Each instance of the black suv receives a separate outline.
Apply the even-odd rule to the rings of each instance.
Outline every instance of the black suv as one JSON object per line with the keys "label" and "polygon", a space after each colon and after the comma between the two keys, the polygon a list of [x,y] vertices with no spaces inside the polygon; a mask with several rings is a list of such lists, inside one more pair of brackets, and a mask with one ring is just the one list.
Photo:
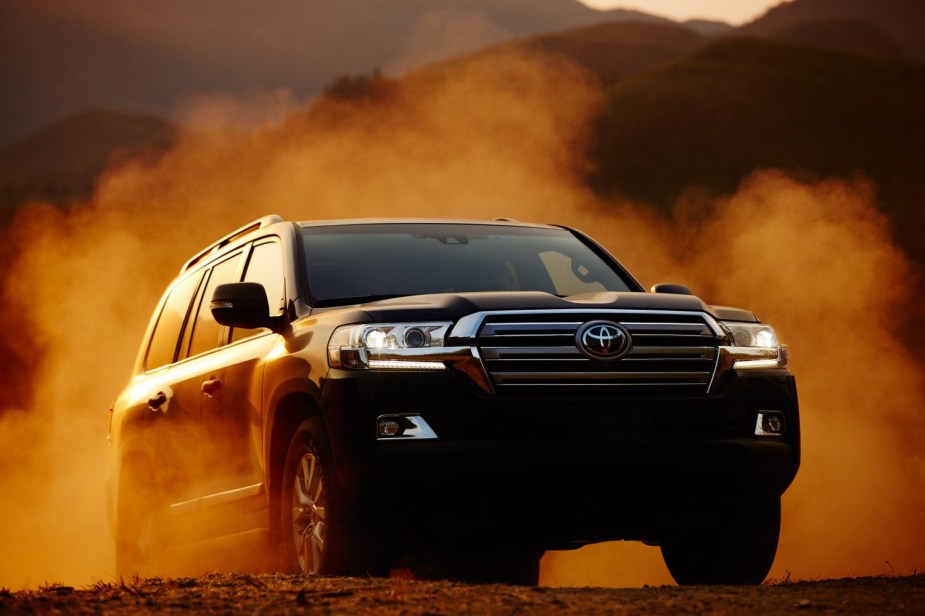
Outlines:
{"label": "black suv", "polygon": [[780,526],[780,497],[796,475],[800,457],[798,402],[786,348],[751,311],[707,305],[680,285],[656,285],[649,293],[595,241],[573,229],[508,221],[356,220],[296,223],[270,215],[232,233],[188,260],[155,309],[130,382],[114,404],[111,416],[111,501],[119,573],[153,572],[171,551],[195,542],[241,534],[259,537],[279,558],[280,567],[309,574],[386,573],[396,564],[429,575],[476,581],[536,583],[541,554],[610,540],[636,540],[660,546],[668,568],[678,583],[761,583],[775,556]]}

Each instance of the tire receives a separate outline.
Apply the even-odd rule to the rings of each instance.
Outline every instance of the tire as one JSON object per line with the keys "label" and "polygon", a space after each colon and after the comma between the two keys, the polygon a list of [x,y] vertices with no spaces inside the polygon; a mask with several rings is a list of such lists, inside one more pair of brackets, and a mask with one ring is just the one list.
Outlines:
{"label": "tire", "polygon": [[302,422],[290,442],[283,472],[283,480],[280,499],[280,534],[286,567],[290,571],[307,575],[389,575],[382,545],[368,530],[370,525],[362,523],[362,518],[345,496],[338,481],[326,433],[320,416]]}
{"label": "tire", "polygon": [[119,577],[139,576],[148,577],[155,574],[161,561],[165,545],[163,521],[164,507],[155,483],[149,464],[138,461],[126,461],[123,465],[118,497],[116,527],[116,572]]}
{"label": "tire", "polygon": [[662,545],[661,549],[663,557],[669,571],[679,585],[703,585],[724,584],[737,585],[760,584],[768,574],[775,558],[779,537],[781,517],[780,498],[751,502],[717,516],[715,520],[697,527],[686,536],[677,538]]}
{"label": "tire", "polygon": [[411,568],[415,578],[428,580],[447,579],[472,584],[504,584],[522,586],[536,586],[539,581],[540,560],[543,554],[541,550],[517,549],[492,549],[476,552],[465,551],[442,554],[430,557],[426,563]]}

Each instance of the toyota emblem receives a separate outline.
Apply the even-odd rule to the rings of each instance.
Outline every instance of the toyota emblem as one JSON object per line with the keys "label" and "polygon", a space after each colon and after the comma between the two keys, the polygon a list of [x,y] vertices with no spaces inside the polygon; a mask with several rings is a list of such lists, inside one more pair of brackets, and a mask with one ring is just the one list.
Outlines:
{"label": "toyota emblem", "polygon": [[632,341],[628,330],[622,325],[608,321],[592,321],[582,325],[576,332],[576,346],[583,354],[593,359],[602,360],[613,360],[618,359],[626,355],[632,347]]}

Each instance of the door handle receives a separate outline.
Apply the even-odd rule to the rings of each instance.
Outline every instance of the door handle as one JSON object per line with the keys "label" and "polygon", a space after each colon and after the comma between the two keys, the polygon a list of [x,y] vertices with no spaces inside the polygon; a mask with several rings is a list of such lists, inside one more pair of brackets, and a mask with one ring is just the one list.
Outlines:
{"label": "door handle", "polygon": [[160,411],[162,406],[168,401],[168,395],[164,391],[160,391],[148,398],[148,405],[150,409],[155,412]]}
{"label": "door handle", "polygon": [[203,382],[201,386],[201,390],[206,396],[211,397],[222,387],[222,383],[220,379],[211,379]]}

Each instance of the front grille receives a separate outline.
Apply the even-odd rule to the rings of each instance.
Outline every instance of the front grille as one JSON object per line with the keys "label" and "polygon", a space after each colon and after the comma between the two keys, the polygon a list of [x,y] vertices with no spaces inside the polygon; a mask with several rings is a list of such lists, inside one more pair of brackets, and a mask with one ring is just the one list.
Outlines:
{"label": "front grille", "polygon": [[[706,394],[715,369],[718,342],[704,315],[697,313],[651,312],[616,312],[497,314],[487,316],[478,332],[478,346],[492,383],[499,392],[532,387],[570,387],[609,388],[633,393],[656,392],[669,394]],[[606,361],[590,359],[580,352],[576,343],[576,332],[583,323],[597,320],[608,320],[622,324],[631,333],[633,349],[621,359]]]}

